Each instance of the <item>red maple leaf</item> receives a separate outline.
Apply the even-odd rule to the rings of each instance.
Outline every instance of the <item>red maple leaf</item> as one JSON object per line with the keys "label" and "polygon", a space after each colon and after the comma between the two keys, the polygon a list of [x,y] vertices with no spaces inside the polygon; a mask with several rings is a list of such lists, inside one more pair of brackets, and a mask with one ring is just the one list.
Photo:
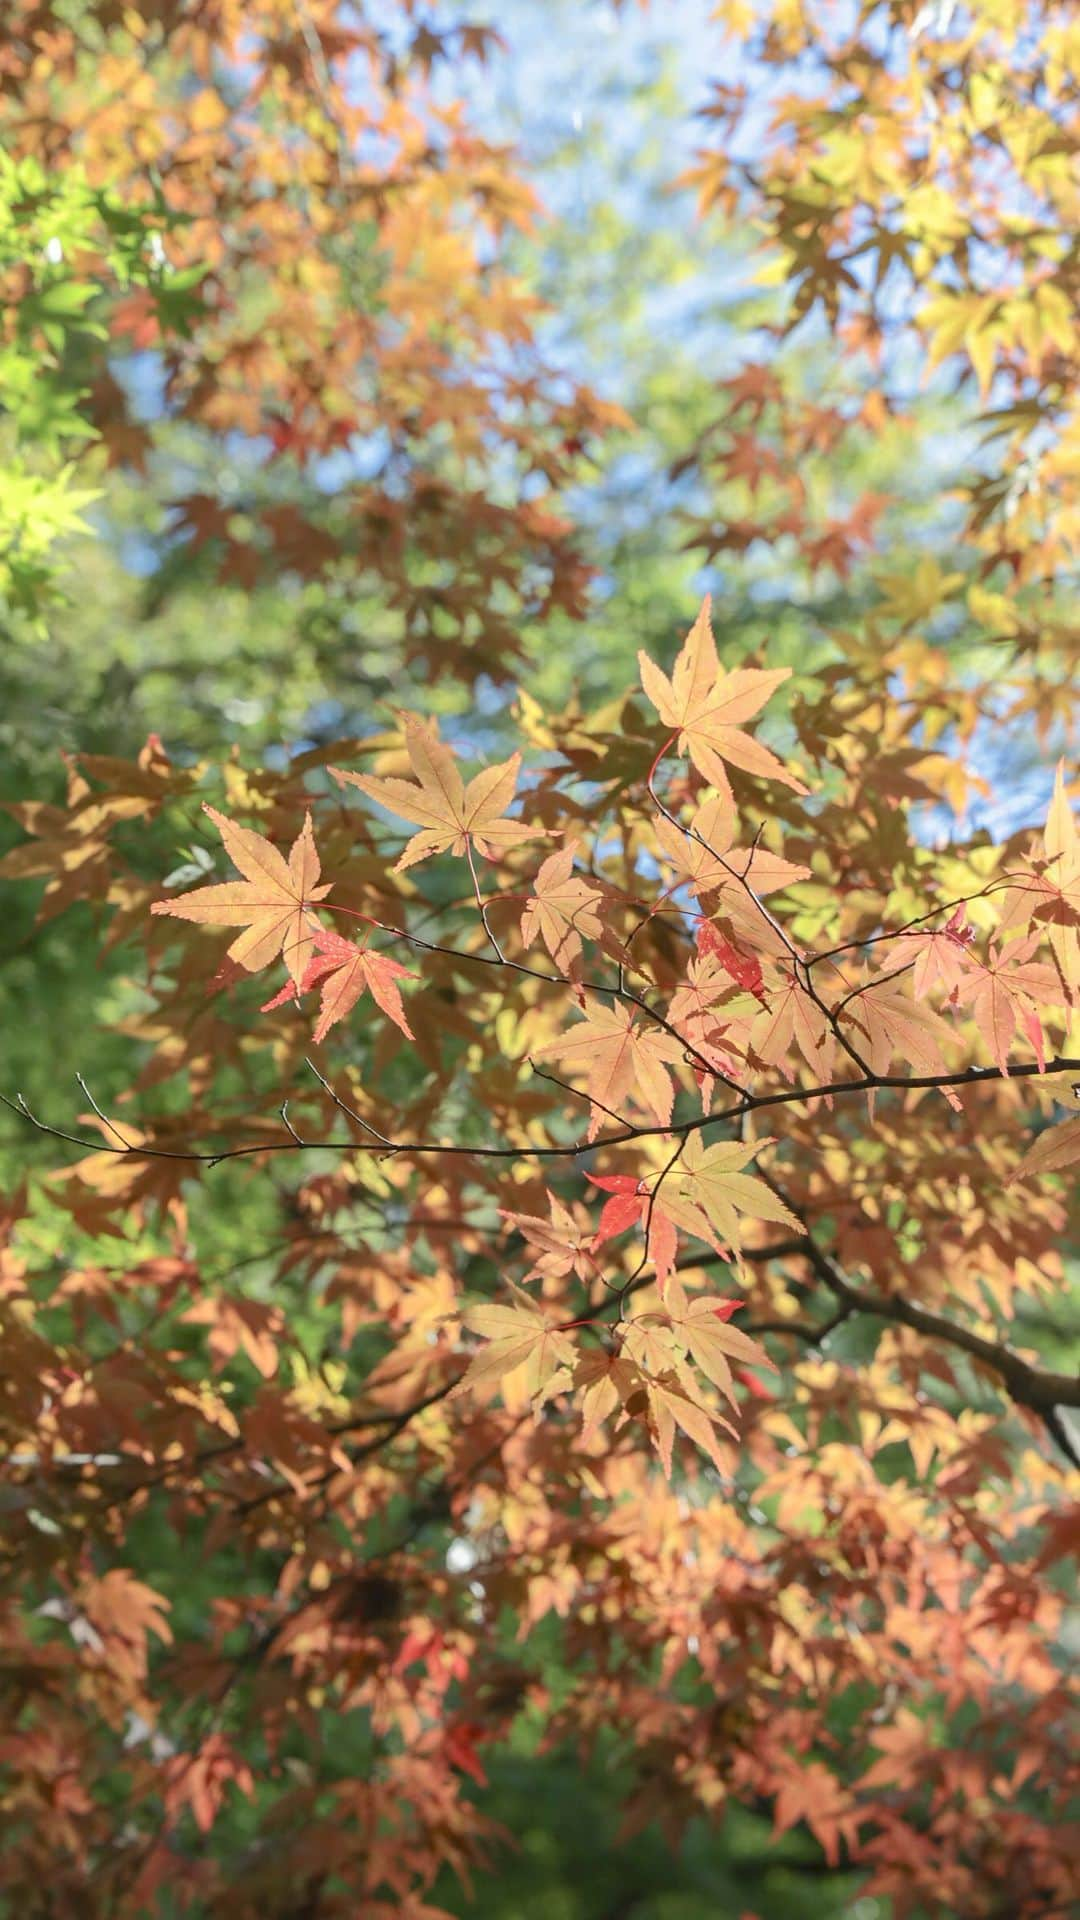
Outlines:
{"label": "red maple leaf", "polygon": [[737,984],[765,1003],[762,967],[756,956],[744,954],[711,923],[704,921],[699,923],[697,931],[697,945],[702,955],[712,955]]}
{"label": "red maple leaf", "polygon": [[386,954],[365,949],[329,930],[320,929],[311,935],[318,952],[311,958],[297,986],[290,982],[260,1010],[270,1011],[321,983],[322,987],[320,1010],[313,1037],[318,1044],[332,1026],[345,1017],[366,990],[387,1016],[408,1038],[413,1038],[397,984],[398,979],[416,976]]}

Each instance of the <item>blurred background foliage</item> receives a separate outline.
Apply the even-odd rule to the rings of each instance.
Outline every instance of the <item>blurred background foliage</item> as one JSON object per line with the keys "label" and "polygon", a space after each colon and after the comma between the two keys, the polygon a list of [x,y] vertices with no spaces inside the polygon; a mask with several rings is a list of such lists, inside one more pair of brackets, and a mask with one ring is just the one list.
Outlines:
{"label": "blurred background foliage", "polygon": [[[514,0],[498,12],[506,53],[443,76],[487,134],[514,143],[546,210],[540,228],[509,240],[509,266],[545,305],[538,332],[548,358],[601,391],[630,417],[581,462],[561,501],[584,546],[591,574],[586,616],[521,623],[522,663],[490,660],[479,678],[479,712],[495,721],[511,678],[544,704],[608,698],[630,682],[639,645],[674,652],[688,613],[704,590],[713,592],[723,648],[732,659],[767,640],[777,660],[808,669],[807,635],[819,630],[825,659],[831,631],[883,601],[873,565],[809,563],[793,533],[709,554],[710,532],[743,519],[752,499],[766,519],[781,510],[792,476],[782,470],[740,480],[711,458],[724,386],[748,363],[768,358],[787,407],[827,398],[852,418],[851,432],[799,468],[810,516],[825,525],[865,495],[883,496],[880,545],[933,552],[950,515],[946,487],[967,453],[961,411],[940,382],[905,418],[857,419],[875,378],[868,363],[838,366],[835,345],[812,327],[781,347],[773,336],[782,297],[754,284],[753,235],[717,215],[702,219],[689,188],[672,184],[693,153],[705,55],[717,57],[721,37],[698,0],[644,14],[554,0],[542,9]],[[176,758],[196,757],[233,744],[250,759],[376,728],[379,702],[402,696],[400,625],[377,576],[332,552],[315,568],[286,542],[253,584],[222,577],[220,549],[175,539],[176,496],[214,485],[244,516],[259,499],[331,515],[343,478],[373,458],[362,441],[320,460],[266,459],[237,433],[215,437],[163,408],[153,353],[107,350],[94,312],[105,294],[53,264],[47,283],[64,310],[57,355],[69,417],[50,424],[47,451],[92,431],[74,409],[80,370],[72,336],[87,332],[150,434],[135,472],[95,445],[81,459],[78,513],[88,532],[66,539],[46,638],[16,594],[4,594],[10,685],[0,725],[11,791],[26,791],[20,768],[59,748],[130,754],[154,729]],[[178,327],[198,299],[198,268],[177,278],[153,262],[162,222],[140,215],[109,267],[136,258]],[[27,256],[66,227],[51,205],[22,236]],[[447,712],[472,710],[470,690],[450,679],[424,697]]]}

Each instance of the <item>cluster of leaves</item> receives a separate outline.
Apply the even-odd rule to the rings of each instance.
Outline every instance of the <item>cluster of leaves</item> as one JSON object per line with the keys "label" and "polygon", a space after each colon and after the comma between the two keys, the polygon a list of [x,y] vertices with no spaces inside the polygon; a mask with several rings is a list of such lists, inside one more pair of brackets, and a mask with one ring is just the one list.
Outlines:
{"label": "cluster of leaves", "polygon": [[[523,1755],[590,1753],[618,1785],[628,1834],[655,1824],[675,1843],[729,1814],[773,1826],[775,1855],[860,1883],[902,1919],[1059,1920],[1075,1876],[1066,1566],[1076,1540],[1076,1347],[1062,1322],[1067,1184],[1080,1153],[1080,853],[1063,769],[1039,833],[971,826],[971,801],[989,798],[986,717],[1023,752],[1052,747],[1069,719],[1075,605],[1076,27],[1065,8],[724,5],[718,23],[741,42],[694,177],[729,246],[754,224],[771,255],[765,286],[730,314],[745,329],[717,386],[654,329],[643,391],[669,480],[629,489],[646,536],[603,528],[611,595],[586,629],[597,703],[550,695],[566,681],[588,576],[566,484],[620,415],[544,360],[537,302],[516,273],[536,205],[508,156],[447,99],[456,64],[484,61],[498,37],[414,2],[11,0],[0,19],[0,265],[11,458],[36,488],[4,590],[57,633],[50,554],[104,457],[116,541],[135,524],[161,605],[182,579],[202,587],[102,709],[151,716],[135,761],[107,749],[67,756],[67,795],[12,808],[21,842],[0,863],[18,915],[37,906],[32,971],[12,974],[54,1015],[36,1082],[47,1106],[11,1091],[8,1150],[35,1168],[0,1216],[0,1905],[32,1920],[418,1920],[457,1909],[451,1880],[501,1856],[490,1810]],[[219,776],[176,686],[214,717],[256,657],[262,683],[307,660],[297,680],[342,707],[405,657],[432,718],[369,709],[359,738],[233,757]],[[686,586],[666,519],[686,506],[688,545],[726,583],[718,649],[705,608],[674,661],[656,657]],[[94,1073],[67,1110],[58,1073],[96,1008],[113,1024],[108,1097]],[[481,719],[477,677],[535,666],[510,716]],[[79,1016],[64,1020],[48,960],[80,955]],[[623,228],[613,273],[628,291],[656,251]],[[929,445],[940,420],[974,419],[983,444]],[[586,275],[612,222],[563,240]],[[607,469],[590,512],[618,520],[619,464]],[[67,621],[55,684],[62,687],[87,630]],[[120,474],[157,517],[124,523]]]}
{"label": "cluster of leaves", "polygon": [[[828,15],[798,0],[758,5],[726,0],[714,17],[738,50],[737,77],[716,81],[702,116],[715,136],[686,174],[704,205],[753,223],[763,258],[758,283],[778,289],[780,308],[769,329],[774,342],[828,339],[845,360],[823,397],[778,356],[746,363],[722,388],[723,406],[679,464],[720,484],[722,511],[696,515],[692,538],[710,557],[783,541],[812,575],[824,567],[843,579],[869,558],[878,594],[857,636],[838,634],[841,645],[888,655],[908,683],[939,688],[939,728],[1034,713],[1042,729],[1068,715],[1069,694],[1055,663],[1076,658],[1077,452],[1080,412],[1077,74],[1080,51],[1074,8],[983,0],[867,0]],[[871,486],[852,495],[837,483],[843,449],[889,431],[912,432],[921,408],[915,389],[936,374],[960,403],[952,492],[964,505],[913,565],[897,561],[887,498]],[[966,642],[968,664],[990,648],[995,670],[963,675],[959,651],[943,666],[941,639]]]}
{"label": "cluster of leaves", "polygon": [[[438,33],[411,8],[343,7],[338,0],[234,0],[203,10],[15,0],[0,22],[0,133],[16,163],[39,162],[45,127],[50,168],[120,198],[133,219],[155,214],[168,255],[168,303],[198,275],[202,301],[179,331],[160,285],[136,285],[110,310],[110,358],[93,387],[89,415],[113,463],[143,474],[164,459],[173,477],[167,522],[158,539],[163,574],[200,553],[218,583],[331,577],[356,587],[375,576],[391,611],[397,648],[425,676],[452,665],[466,679],[516,656],[523,622],[543,622],[556,607],[579,615],[588,572],[555,499],[597,434],[623,416],[545,363],[535,343],[536,300],[502,263],[507,235],[532,224],[536,201],[501,149],[477,136],[455,103],[441,104],[437,76],[446,62],[486,57],[493,30],[460,22]],[[75,314],[91,290],[64,291]],[[225,438],[234,455],[224,470],[216,449]]]}
{"label": "cluster of leaves", "polygon": [[[705,198],[733,204],[749,188],[772,255],[771,276],[788,291],[791,326],[816,313],[855,351],[870,348],[882,361],[898,324],[918,331],[931,368],[950,361],[978,384],[989,438],[1006,437],[1011,486],[987,478],[969,494],[972,529],[985,532],[988,553],[1037,577],[1071,564],[1076,551],[1075,453],[1078,395],[1074,315],[1077,301],[1077,26],[1069,5],[903,0],[870,0],[824,23],[813,8],[781,0],[775,8],[724,4],[716,14],[766,84],[772,107],[765,149],[749,161],[741,131],[756,87],[718,83],[706,113],[721,137],[693,170]],[[798,93],[780,91],[774,76],[797,61],[803,73]]]}
{"label": "cluster of leaves", "polygon": [[72,456],[99,438],[88,408],[94,369],[92,355],[109,337],[103,314],[109,300],[139,290],[163,336],[185,331],[198,306],[199,267],[171,273],[163,241],[180,220],[161,200],[131,211],[109,187],[92,187],[79,167],[52,175],[32,153],[21,157],[0,150],[0,280],[5,318],[0,343],[0,419],[4,462],[0,487],[0,605],[9,616],[20,615],[38,635],[44,632],[44,613],[62,591],[55,548],[84,524],[81,515],[96,493],[76,482]]}
{"label": "cluster of leaves", "polygon": [[[1080,850],[1061,772],[1043,834],[928,849],[911,824],[949,773],[904,741],[918,708],[863,684],[793,702],[775,752],[755,730],[785,671],[721,665],[705,605],[669,673],[643,655],[640,690],[596,714],[547,715],[515,757],[465,777],[434,724],[409,715],[361,750],[346,741],[271,773],[230,768],[210,823],[237,874],[162,896],[132,860],[135,824],[192,804],[206,773],[174,769],[155,739],[133,766],[96,759],[74,773],[67,807],[26,807],[7,879],[47,875],[43,912],[105,899],[112,940],[145,938],[149,953],[123,1026],[147,1051],[133,1101],[111,1114],[87,1087],[81,1157],[49,1183],[64,1226],[49,1245],[24,1199],[12,1205],[3,1294],[7,1533],[4,1667],[17,1696],[3,1745],[7,1896],[49,1877],[56,1914],[174,1912],[428,1914],[435,1876],[483,1857],[485,1752],[529,1724],[589,1743],[615,1724],[632,1770],[628,1824],[720,1816],[728,1799],[771,1810],[778,1834],[804,1821],[831,1864],[856,1864],[899,1912],[1044,1915],[1067,1902],[1070,1680],[1057,1657],[1080,1385],[1009,1331],[1061,1289],[1059,1169],[1080,1154],[1075,1120],[1030,1138],[1032,1090],[1064,1099],[1079,1073]],[[269,1244],[217,1269],[199,1246],[237,1179],[270,1166],[294,1170]],[[167,1572],[147,1578],[160,1525],[180,1528],[204,1570],[197,1604]],[[529,1648],[548,1623],[562,1636],[569,1685],[551,1701]],[[120,1235],[120,1262],[72,1253]],[[48,1138],[59,1122],[13,1103]]]}

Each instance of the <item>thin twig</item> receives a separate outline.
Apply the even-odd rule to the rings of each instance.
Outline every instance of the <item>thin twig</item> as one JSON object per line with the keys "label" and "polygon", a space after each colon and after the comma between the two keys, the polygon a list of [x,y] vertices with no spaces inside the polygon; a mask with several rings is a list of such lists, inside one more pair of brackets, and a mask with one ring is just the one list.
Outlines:
{"label": "thin twig", "polygon": [[98,1104],[81,1072],[76,1072],[75,1077],[77,1083],[86,1097],[96,1115],[121,1144],[122,1148],[126,1151],[131,1149],[132,1143],[124,1136]]}

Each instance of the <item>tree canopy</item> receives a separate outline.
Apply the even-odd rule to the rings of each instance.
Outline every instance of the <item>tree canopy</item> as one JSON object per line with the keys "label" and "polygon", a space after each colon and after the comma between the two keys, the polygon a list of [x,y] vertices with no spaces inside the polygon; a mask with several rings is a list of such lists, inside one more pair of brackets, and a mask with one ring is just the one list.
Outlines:
{"label": "tree canopy", "polygon": [[[5,284],[0,590],[12,698],[6,719],[0,1283],[4,1539],[0,1581],[0,1913],[37,1920],[423,1920],[472,1912],[534,1920],[799,1920],[1055,1920],[1069,1911],[1078,1863],[1069,1596],[1080,1482],[1080,1383],[1070,1171],[1080,1158],[1080,854],[1071,759],[1076,656],[1078,27],[1066,6],[731,3],[678,17],[711,68],[694,105],[664,9],[603,11],[612,46],[645,59],[550,145],[504,123],[499,77],[537,65],[546,110],[578,9],[514,4],[495,27],[440,6],[331,0],[14,0],[0,25],[0,268]],[[610,113],[621,127],[670,129],[615,191]],[[593,197],[559,205],[564,167],[587,168]]]}

